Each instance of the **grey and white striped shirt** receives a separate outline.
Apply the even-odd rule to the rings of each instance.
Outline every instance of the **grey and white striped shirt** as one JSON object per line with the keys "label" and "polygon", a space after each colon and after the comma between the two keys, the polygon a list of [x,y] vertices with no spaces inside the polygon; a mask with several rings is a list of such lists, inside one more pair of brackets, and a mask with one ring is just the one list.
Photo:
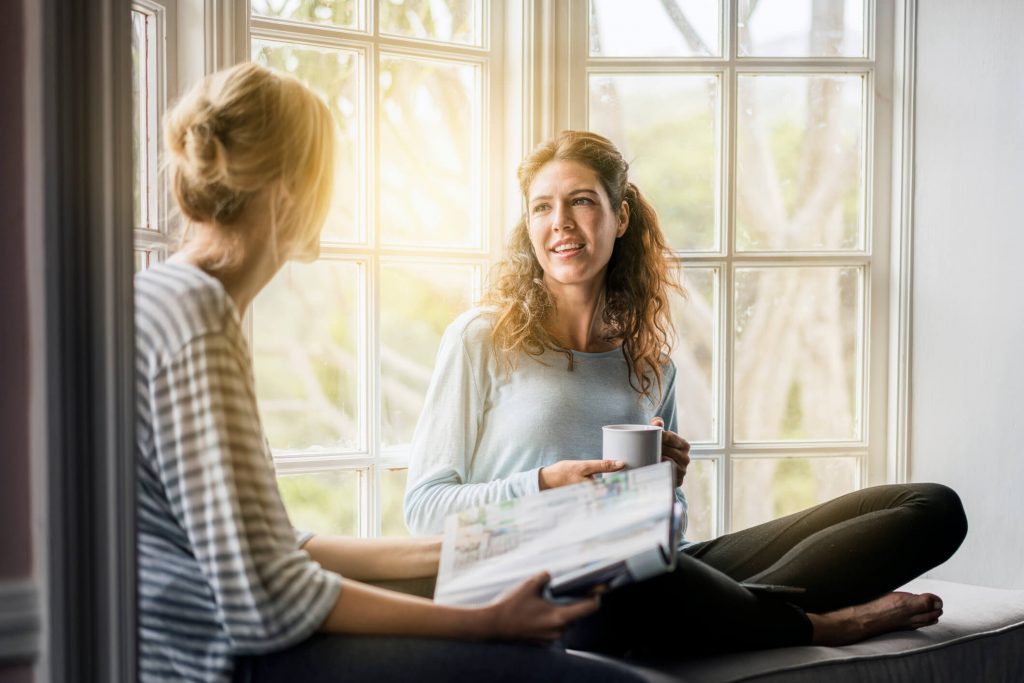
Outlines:
{"label": "grey and white striped shirt", "polygon": [[231,680],[234,656],[270,652],[300,642],[315,631],[337,600],[342,579],[313,562],[300,546],[308,537],[293,531],[279,495],[269,449],[258,417],[251,363],[236,307],[218,280],[186,264],[162,264],[135,276],[136,306],[138,537],[140,678],[144,681],[173,680],[216,681]]}

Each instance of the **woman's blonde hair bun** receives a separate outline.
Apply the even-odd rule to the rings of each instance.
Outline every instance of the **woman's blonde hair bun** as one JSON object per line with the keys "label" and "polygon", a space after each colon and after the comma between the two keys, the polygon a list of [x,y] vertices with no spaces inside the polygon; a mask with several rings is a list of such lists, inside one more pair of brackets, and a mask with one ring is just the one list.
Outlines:
{"label": "woman's blonde hair bun", "polygon": [[[184,216],[191,221],[231,228],[257,194],[268,189],[275,195],[272,204],[275,225],[271,236],[280,244],[305,243],[316,236],[326,216],[333,187],[333,121],[324,101],[295,79],[253,63],[244,63],[203,78],[167,114],[164,121],[164,140],[168,170],[174,196]],[[220,254],[215,256],[222,261],[229,255]]]}
{"label": "woman's blonde hair bun", "polygon": [[184,130],[184,138],[181,145],[181,153],[186,162],[186,167],[194,178],[211,182],[223,182],[227,175],[227,166],[226,151],[218,130],[216,116],[211,107],[207,107],[204,112],[209,116],[199,118]]}

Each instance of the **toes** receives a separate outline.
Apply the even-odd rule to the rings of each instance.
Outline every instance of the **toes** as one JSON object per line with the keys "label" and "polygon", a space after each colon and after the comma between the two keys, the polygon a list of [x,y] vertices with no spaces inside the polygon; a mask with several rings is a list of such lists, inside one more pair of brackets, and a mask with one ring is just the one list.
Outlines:
{"label": "toes", "polygon": [[930,626],[938,623],[939,619],[942,615],[942,610],[936,610],[915,615],[907,621],[912,628],[919,628],[925,626]]}
{"label": "toes", "polygon": [[917,613],[938,611],[942,611],[943,605],[942,601],[938,596],[928,593],[918,595],[908,594],[902,594],[903,600],[903,606]]}

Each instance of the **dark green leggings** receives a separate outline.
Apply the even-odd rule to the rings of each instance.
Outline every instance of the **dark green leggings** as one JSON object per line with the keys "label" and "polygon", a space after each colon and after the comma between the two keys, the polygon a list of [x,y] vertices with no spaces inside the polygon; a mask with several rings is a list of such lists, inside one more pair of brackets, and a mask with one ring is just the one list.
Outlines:
{"label": "dark green leggings", "polygon": [[[879,486],[860,490],[786,517],[685,548],[674,572],[606,594],[598,612],[572,626],[565,640],[570,648],[620,655],[632,653],[648,656],[673,657],[734,650],[809,644],[812,632],[806,612],[824,612],[868,601],[891,591],[947,560],[958,548],[966,535],[967,521],[958,495],[949,488],[935,483]],[[739,582],[786,585],[805,588],[806,594],[781,596],[747,590]]]}

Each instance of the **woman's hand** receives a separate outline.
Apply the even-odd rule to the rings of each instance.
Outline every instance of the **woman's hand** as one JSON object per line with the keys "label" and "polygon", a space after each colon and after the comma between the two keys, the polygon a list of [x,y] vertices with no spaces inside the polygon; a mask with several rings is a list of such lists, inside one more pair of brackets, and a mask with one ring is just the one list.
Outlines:
{"label": "woman's hand", "polygon": [[[674,483],[677,488],[682,485],[690,459],[689,455],[690,444],[675,432],[664,430],[662,436],[662,460],[669,460],[676,465],[674,472]],[[662,418],[656,417],[651,420],[652,425],[664,427],[664,422]]]}
{"label": "woman's hand", "polygon": [[543,571],[506,592],[494,602],[483,608],[484,638],[490,639],[550,642],[558,639],[572,622],[596,610],[599,605],[598,598],[594,597],[565,606],[554,605],[542,598],[541,591],[550,579],[550,575]]}
{"label": "woman's hand", "polygon": [[539,489],[543,490],[578,483],[592,479],[593,475],[600,473],[613,472],[625,468],[625,462],[610,460],[563,460],[542,468],[539,472]]}

